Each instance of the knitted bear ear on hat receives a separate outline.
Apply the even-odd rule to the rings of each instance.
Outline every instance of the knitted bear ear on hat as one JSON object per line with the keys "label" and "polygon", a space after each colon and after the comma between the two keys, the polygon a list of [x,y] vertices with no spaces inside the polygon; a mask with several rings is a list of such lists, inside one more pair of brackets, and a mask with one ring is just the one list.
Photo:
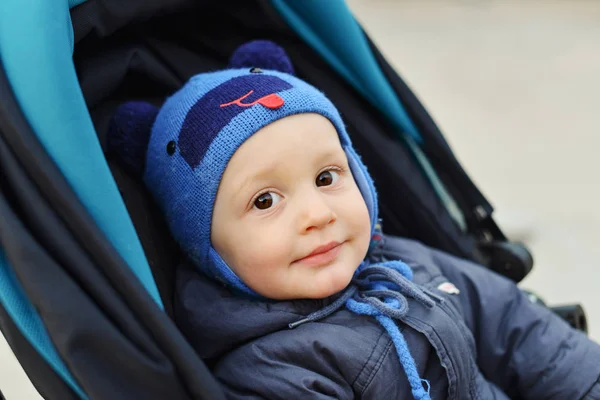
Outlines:
{"label": "knitted bear ear on hat", "polygon": [[285,51],[279,46],[271,41],[261,40],[256,40],[244,44],[237,48],[230,59],[229,68],[260,68],[278,71],[294,75],[294,70],[291,61]]}
{"label": "knitted bear ear on hat", "polygon": [[145,167],[146,154],[153,125],[159,110],[158,108],[146,102],[138,101],[132,101],[123,104],[118,107],[111,122],[107,136],[107,148],[109,155],[113,155],[117,157],[118,161],[131,173],[140,178],[142,177]]}

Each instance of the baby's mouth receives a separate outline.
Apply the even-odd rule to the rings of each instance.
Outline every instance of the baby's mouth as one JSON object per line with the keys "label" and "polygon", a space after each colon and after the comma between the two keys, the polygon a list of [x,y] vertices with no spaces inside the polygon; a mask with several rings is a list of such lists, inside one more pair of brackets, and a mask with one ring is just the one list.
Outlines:
{"label": "baby's mouth", "polygon": [[332,241],[324,245],[320,246],[315,249],[308,255],[293,262],[295,264],[301,264],[314,267],[327,265],[334,261],[340,253],[342,246],[345,242]]}

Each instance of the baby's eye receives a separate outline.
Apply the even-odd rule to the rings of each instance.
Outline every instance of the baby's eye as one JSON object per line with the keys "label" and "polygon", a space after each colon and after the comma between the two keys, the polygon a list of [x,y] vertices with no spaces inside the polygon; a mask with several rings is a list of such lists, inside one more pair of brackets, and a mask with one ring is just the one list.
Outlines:
{"label": "baby's eye", "polygon": [[267,192],[260,195],[254,202],[254,207],[260,210],[264,210],[269,208],[276,204],[281,200],[281,196],[273,192]]}
{"label": "baby's eye", "polygon": [[333,170],[327,170],[329,171],[324,171],[319,174],[316,180],[316,184],[318,187],[323,186],[328,186],[333,184],[336,183],[339,178],[339,174],[337,171]]}

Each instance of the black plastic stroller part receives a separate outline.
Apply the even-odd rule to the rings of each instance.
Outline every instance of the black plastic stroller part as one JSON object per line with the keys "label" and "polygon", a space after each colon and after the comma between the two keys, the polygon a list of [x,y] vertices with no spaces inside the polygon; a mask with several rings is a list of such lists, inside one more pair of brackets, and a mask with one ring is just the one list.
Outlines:
{"label": "black plastic stroller part", "polygon": [[506,241],[505,242],[494,241],[487,243],[480,243],[479,248],[482,256],[485,260],[484,264],[494,271],[507,277],[516,282],[520,282],[532,270],[533,264],[533,258],[531,254],[524,245],[519,243]]}
{"label": "black plastic stroller part", "polygon": [[544,300],[535,294],[524,289],[523,291],[532,303],[547,307],[567,322],[571,326],[576,329],[588,334],[587,318],[584,308],[579,304],[572,304],[552,307],[548,307]]}
{"label": "black plastic stroller part", "polygon": [[526,277],[531,271],[534,264],[534,260],[531,253],[524,244],[516,242],[511,242],[503,233],[492,217],[488,210],[483,207],[475,207],[474,212],[473,230],[478,240],[478,248],[481,263],[491,269],[509,278],[518,283]]}
{"label": "black plastic stroller part", "polygon": [[587,334],[588,330],[586,314],[583,308],[580,304],[570,304],[572,305],[559,306],[551,307],[551,310],[569,323],[573,327]]}

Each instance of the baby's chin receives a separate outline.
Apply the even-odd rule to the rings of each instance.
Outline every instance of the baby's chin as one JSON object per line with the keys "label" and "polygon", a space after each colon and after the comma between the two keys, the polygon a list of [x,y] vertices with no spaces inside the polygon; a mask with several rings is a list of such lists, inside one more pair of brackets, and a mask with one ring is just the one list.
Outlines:
{"label": "baby's chin", "polygon": [[349,279],[325,286],[322,288],[318,288],[321,290],[316,291],[315,296],[310,298],[318,299],[322,299],[336,294],[342,291],[347,288],[351,281],[351,277],[347,278]]}
{"label": "baby's chin", "polygon": [[341,257],[336,264],[325,268],[312,276],[309,280],[305,281],[303,287],[299,287],[298,290],[304,292],[302,297],[313,299],[322,299],[336,294],[347,288],[351,281],[358,266],[355,260],[350,257],[346,253],[345,257]]}
{"label": "baby's chin", "polygon": [[311,284],[306,286],[302,292],[302,296],[298,296],[297,298],[317,299],[323,299],[336,294],[344,290],[351,282],[353,275],[354,274],[348,273],[342,275],[330,276],[321,279],[317,278]]}
{"label": "baby's chin", "polygon": [[323,299],[333,295],[342,291],[348,286],[352,278],[352,274],[348,274],[344,276],[330,276],[319,279],[319,278],[303,282],[300,286],[297,283],[290,286],[282,285],[275,290],[272,288],[266,290],[264,288],[250,287],[262,296],[275,300],[285,301],[288,300],[313,299]]}

